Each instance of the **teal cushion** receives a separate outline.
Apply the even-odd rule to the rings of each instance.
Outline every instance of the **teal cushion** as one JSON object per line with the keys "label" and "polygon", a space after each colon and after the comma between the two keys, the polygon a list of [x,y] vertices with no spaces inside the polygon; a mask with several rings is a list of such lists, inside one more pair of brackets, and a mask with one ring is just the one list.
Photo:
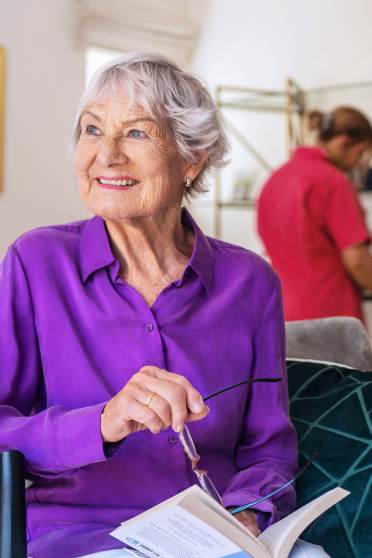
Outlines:
{"label": "teal cushion", "polygon": [[297,482],[298,506],[302,506],[324,492],[336,486],[341,486],[352,493],[348,497],[328,511],[308,528],[301,537],[307,541],[322,545],[332,558],[363,558],[372,557],[372,372],[361,372],[337,365],[313,362],[287,361],[288,369],[291,419],[297,431],[300,450],[300,467],[316,452],[320,454]]}

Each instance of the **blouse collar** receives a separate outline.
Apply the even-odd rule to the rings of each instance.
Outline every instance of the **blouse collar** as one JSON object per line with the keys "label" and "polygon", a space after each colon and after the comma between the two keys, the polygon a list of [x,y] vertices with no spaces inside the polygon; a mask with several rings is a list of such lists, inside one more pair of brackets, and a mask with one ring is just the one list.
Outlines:
{"label": "blouse collar", "polygon": [[[80,241],[80,261],[82,278],[85,283],[90,276],[99,270],[109,266],[118,261],[113,253],[104,219],[98,216],[95,216],[86,222],[83,229]],[[195,237],[193,251],[182,278],[180,279],[179,284],[183,283],[189,269],[191,269],[200,277],[208,292],[210,292],[213,278],[214,268],[214,255],[210,240],[203,233],[189,213],[185,208],[182,208],[181,220],[183,224],[193,230]]]}

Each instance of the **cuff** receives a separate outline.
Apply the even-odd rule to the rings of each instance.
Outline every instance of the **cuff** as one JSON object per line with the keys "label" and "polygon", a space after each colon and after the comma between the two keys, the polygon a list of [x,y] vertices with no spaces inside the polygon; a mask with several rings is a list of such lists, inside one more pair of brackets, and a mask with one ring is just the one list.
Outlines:
{"label": "cuff", "polygon": [[65,413],[59,425],[59,430],[63,451],[62,459],[66,468],[79,468],[95,462],[103,461],[107,459],[104,450],[104,446],[101,434],[101,426],[100,428],[101,414],[106,403],[104,402],[95,405],[69,411]]}
{"label": "cuff", "polygon": [[[270,499],[268,499],[254,505],[252,508],[257,514],[257,520],[259,527],[262,531],[280,519],[280,515],[279,512]],[[239,492],[231,492],[224,494],[222,498],[224,507],[238,507],[254,501],[261,496],[247,492],[241,491]]]}
{"label": "cuff", "polygon": [[113,456],[121,446],[123,444],[124,440],[125,439],[114,442],[105,442],[103,445],[104,455],[105,453],[106,458],[109,458]]}

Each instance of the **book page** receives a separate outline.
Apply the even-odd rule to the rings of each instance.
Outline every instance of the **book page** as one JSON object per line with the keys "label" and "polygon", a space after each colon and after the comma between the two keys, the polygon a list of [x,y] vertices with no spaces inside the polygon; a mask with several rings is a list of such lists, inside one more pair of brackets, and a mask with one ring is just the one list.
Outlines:
{"label": "book page", "polygon": [[134,521],[159,509],[166,505],[173,503],[178,503],[185,495],[194,493],[196,488],[199,488],[194,485],[177,494],[164,501],[163,501],[149,509],[146,510],[138,515],[126,520],[120,523],[122,525]]}
{"label": "book page", "polygon": [[115,558],[123,558],[121,557],[128,558],[133,558],[134,556],[137,558],[147,558],[147,556],[140,552],[133,549],[130,549],[125,548],[121,549],[117,549],[117,555],[115,552]]}
{"label": "book page", "polygon": [[265,546],[240,522],[219,504],[203,492],[201,494],[189,495],[182,499],[178,504],[189,511],[196,517],[222,533],[243,550],[255,558],[270,558]]}
{"label": "book page", "polygon": [[[198,489],[192,493],[193,500],[201,502],[204,508],[206,506],[210,509],[214,510],[217,514],[221,516],[227,524],[225,529],[229,526],[227,525],[232,525],[239,529],[244,535],[257,540],[255,536],[233,515],[221,505],[218,503],[201,489],[198,487],[194,487]],[[190,500],[190,494],[185,494],[185,497],[180,500],[182,503]]]}
{"label": "book page", "polygon": [[134,548],[150,558],[257,558],[243,551],[234,543],[215,529],[201,521],[192,514],[175,503],[159,508],[152,513],[144,515],[136,521],[131,521],[123,524],[110,534],[124,543]]}
{"label": "book page", "polygon": [[339,487],[337,487],[327,492],[281,520],[264,531],[258,538],[262,542],[273,558],[287,558],[295,542],[308,525],[328,509],[351,493]]}

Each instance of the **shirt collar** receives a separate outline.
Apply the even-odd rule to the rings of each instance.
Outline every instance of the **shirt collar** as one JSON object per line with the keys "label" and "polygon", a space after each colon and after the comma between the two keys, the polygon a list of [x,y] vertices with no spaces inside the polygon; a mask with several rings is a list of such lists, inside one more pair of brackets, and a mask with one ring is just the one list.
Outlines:
{"label": "shirt collar", "polygon": [[325,150],[324,151],[321,147],[315,146],[303,146],[297,148],[294,153],[294,156],[309,159],[324,160],[328,160],[328,156]]}
{"label": "shirt collar", "polygon": [[[80,242],[80,257],[82,277],[85,283],[91,274],[98,270],[108,266],[117,261],[113,253],[104,220],[100,216],[95,216],[86,223],[83,229]],[[193,230],[195,237],[193,251],[183,276],[180,283],[183,282],[188,269],[190,268],[200,277],[208,292],[210,291],[213,279],[214,267],[214,254],[209,240],[203,233],[187,210],[183,207],[181,218],[183,224]]]}
{"label": "shirt collar", "polygon": [[214,272],[214,253],[209,239],[203,233],[189,213],[186,208],[183,208],[181,218],[183,224],[193,230],[195,237],[193,251],[185,272],[186,273],[188,268],[192,268],[195,273],[199,276],[209,293],[211,289]]}
{"label": "shirt collar", "polygon": [[101,217],[95,216],[86,223],[83,229],[80,242],[80,257],[82,277],[84,282],[88,279],[90,275],[96,271],[112,264],[116,259],[112,251],[104,220]]}

